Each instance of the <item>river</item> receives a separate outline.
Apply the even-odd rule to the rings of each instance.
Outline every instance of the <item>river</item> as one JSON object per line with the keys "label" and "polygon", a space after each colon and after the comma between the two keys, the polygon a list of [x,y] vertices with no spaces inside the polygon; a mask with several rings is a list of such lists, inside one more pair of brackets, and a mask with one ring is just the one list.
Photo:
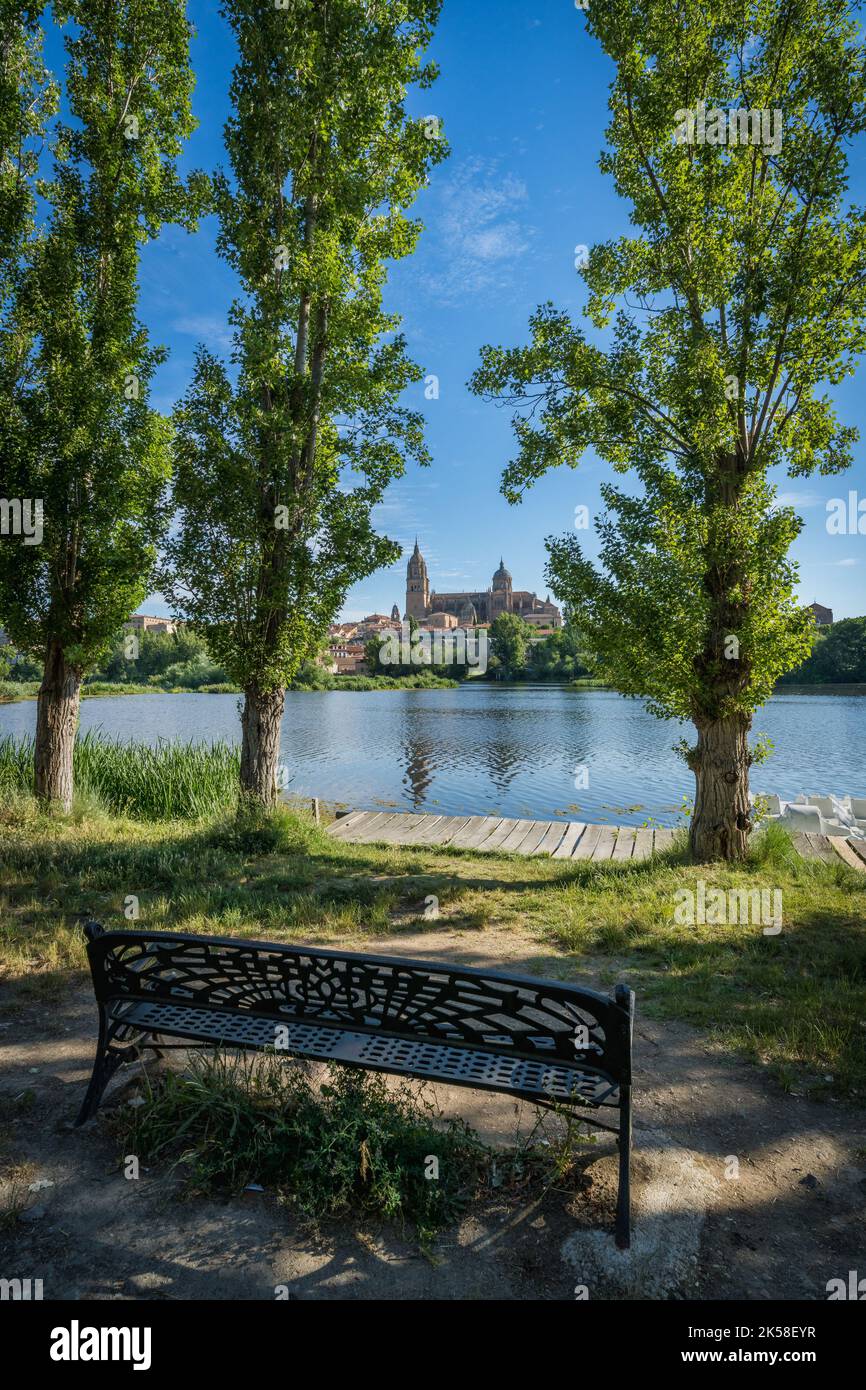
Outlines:
{"label": "river", "polygon": [[[639,702],[600,690],[574,691],[562,687],[483,684],[428,691],[288,693],[282,735],[282,756],[289,793],[355,807],[558,818],[637,825],[651,818],[663,825],[676,825],[683,798],[693,796],[694,779],[672,750],[690,726],[658,721]],[[791,798],[800,791],[866,796],[866,696],[853,694],[785,693],[774,697],[756,716],[754,732],[768,735],[776,746],[770,761],[753,769],[752,789]],[[138,741],[239,739],[238,696],[162,694],[85,700],[81,708],[81,731],[100,729],[108,736]],[[0,735],[32,733],[35,723],[35,701],[0,705]]]}

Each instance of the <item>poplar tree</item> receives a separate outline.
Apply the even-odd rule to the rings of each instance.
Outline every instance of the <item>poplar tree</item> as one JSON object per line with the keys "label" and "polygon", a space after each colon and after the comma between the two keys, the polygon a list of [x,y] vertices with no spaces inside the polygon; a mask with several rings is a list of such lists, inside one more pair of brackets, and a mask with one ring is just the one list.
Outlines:
{"label": "poplar tree", "polygon": [[[166,220],[191,226],[205,188],[196,178],[184,187],[176,170],[183,143],[192,132],[189,33],[184,0],[58,0],[51,13],[65,32],[65,110],[50,127],[51,169],[40,178],[31,151],[18,165],[27,183],[16,185],[28,225],[23,239],[6,237],[8,207],[4,197],[3,332],[0,435],[4,495],[40,501],[44,525],[41,543],[26,544],[7,537],[0,541],[0,618],[16,648],[43,660],[44,674],[38,697],[35,749],[35,791],[47,803],[68,811],[73,795],[72,757],[82,678],[103,657],[118,629],[145,597],[166,517],[165,493],[170,473],[170,424],[148,405],[148,386],[163,351],[152,346],[136,314],[140,247],[155,238]],[[26,92],[40,82],[34,55],[21,71],[25,138],[33,135],[37,108]],[[12,46],[38,42],[30,23],[37,7],[20,6],[12,33]],[[10,125],[5,81],[2,139],[15,149],[15,104]],[[3,190],[9,185],[9,158],[4,149]]]}
{"label": "poplar tree", "polygon": [[398,317],[385,311],[382,300],[386,263],[411,254],[421,229],[406,211],[445,149],[436,117],[409,119],[404,105],[408,87],[429,88],[437,70],[422,58],[438,14],[439,0],[226,0],[222,10],[237,40],[238,56],[231,85],[232,114],[224,130],[230,170],[215,179],[219,251],[238,278],[241,288],[230,314],[234,343],[230,365],[201,347],[190,388],[177,409],[174,500],[177,525],[166,547],[167,565],[162,584],[178,615],[206,639],[210,653],[243,690],[240,806],[269,807],[276,801],[280,734],[286,688],[306,658],[315,655],[351,584],[399,558],[399,547],[375,531],[370,513],[410,458],[426,463],[422,415],[400,404],[401,395],[422,373],[407,357]]}
{"label": "poplar tree", "polygon": [[519,454],[504,473],[503,492],[513,503],[552,466],[576,466],[591,449],[629,482],[604,484],[598,566],[574,534],[549,540],[549,582],[575,615],[596,658],[595,673],[629,696],[643,696],[660,717],[693,721],[697,737],[681,749],[697,780],[690,848],[698,861],[743,859],[752,825],[749,784],[751,721],[781,676],[807,656],[815,628],[794,597],[797,573],[788,551],[803,524],[790,507],[778,506],[771,470],[784,468],[793,478],[847,469],[858,434],[839,422],[828,388],[852,372],[866,341],[866,220],[847,198],[847,149],[864,126],[864,53],[855,23],[835,0],[723,0],[709,8],[701,1],[589,0],[587,25],[615,66],[607,141],[600,166],[629,204],[633,233],[593,247],[582,273],[589,290],[586,315],[595,337],[548,303],[531,320],[531,345],[513,350],[487,347],[472,385],[478,393],[514,405]]}

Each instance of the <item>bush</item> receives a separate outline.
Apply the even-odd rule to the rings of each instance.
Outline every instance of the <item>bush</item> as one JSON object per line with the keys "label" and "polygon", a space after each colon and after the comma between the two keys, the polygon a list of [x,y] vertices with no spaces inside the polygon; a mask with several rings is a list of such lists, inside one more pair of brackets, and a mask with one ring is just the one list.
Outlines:
{"label": "bush", "polygon": [[300,816],[286,805],[279,805],[267,811],[254,801],[239,806],[237,813],[216,825],[210,835],[210,841],[215,847],[232,853],[253,856],[276,853],[308,853],[321,841],[323,834],[313,823]]}
{"label": "bush", "polygon": [[190,660],[169,665],[161,675],[151,677],[152,683],[167,687],[179,687],[195,690],[205,685],[212,686],[226,683],[226,674],[222,667],[214,663],[204,654],[200,654]]}
{"label": "bush", "polygon": [[[120,1112],[124,1152],[134,1151],[148,1161],[167,1159],[184,1164],[187,1193],[235,1194],[252,1182],[274,1191],[281,1202],[313,1221],[351,1214],[374,1215],[413,1227],[423,1247],[461,1213],[479,1186],[490,1152],[462,1120],[441,1121],[431,1105],[421,1102],[406,1085],[391,1090],[382,1078],[330,1064],[327,1083],[315,1090],[306,1067],[272,1056],[256,1058],[205,1055],[194,1058],[189,1076],[168,1073],[155,1090],[148,1088],[145,1105]],[[430,1156],[439,1158],[438,1179],[428,1178]]]}

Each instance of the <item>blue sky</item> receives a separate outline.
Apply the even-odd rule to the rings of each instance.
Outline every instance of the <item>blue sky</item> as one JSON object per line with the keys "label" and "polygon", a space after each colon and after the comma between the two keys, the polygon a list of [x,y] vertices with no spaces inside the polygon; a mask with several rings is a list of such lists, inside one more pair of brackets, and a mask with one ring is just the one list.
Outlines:
{"label": "blue sky", "polygon": [[[404,546],[401,563],[368,579],[350,592],[343,616],[350,619],[404,605],[405,565],[417,532],[436,589],[486,589],[502,555],[518,586],[546,594],[544,537],[568,530],[578,504],[599,511],[599,484],[609,473],[607,465],[589,456],[578,469],[552,471],[518,507],[509,507],[499,492],[501,471],[514,452],[508,414],[473,398],[466,386],[484,342],[513,345],[527,341],[527,322],[535,306],[548,299],[578,317],[586,295],[575,265],[575,248],[628,231],[628,209],[596,167],[607,121],[607,88],[613,71],[571,0],[446,0],[432,51],[442,74],[433,91],[413,96],[411,111],[442,118],[452,152],[415,206],[426,228],[417,255],[393,268],[387,293],[388,306],[402,313],[411,354],[440,384],[439,400],[426,401],[420,384],[406,398],[425,413],[433,462],[393,486],[377,518],[380,528]],[[233,294],[232,277],[213,252],[214,226],[209,220],[194,237],[170,228],[143,255],[140,311],[154,339],[170,347],[170,358],[157,377],[154,404],[168,411],[189,380],[197,341],[227,352],[226,312]],[[842,417],[864,433],[853,472],[842,478],[778,481],[781,493],[797,507],[807,524],[795,548],[803,602],[821,601],[840,618],[866,613],[866,535],[827,536],[826,501],[857,489],[866,497],[866,364],[835,393]],[[197,30],[192,55],[199,82],[193,103],[200,127],[190,145],[186,165],[209,169],[219,162],[233,43],[213,4],[194,0],[189,11]],[[863,140],[851,153],[851,193],[858,203],[866,201]],[[142,611],[167,612],[159,596],[153,595]]]}

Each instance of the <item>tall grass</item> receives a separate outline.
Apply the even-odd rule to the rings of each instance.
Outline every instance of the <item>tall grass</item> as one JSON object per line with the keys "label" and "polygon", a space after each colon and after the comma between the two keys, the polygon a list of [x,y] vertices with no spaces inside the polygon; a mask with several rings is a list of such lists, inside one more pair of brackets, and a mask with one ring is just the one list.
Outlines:
{"label": "tall grass", "polygon": [[[197,820],[220,814],[237,804],[240,750],[222,741],[208,744],[161,741],[155,746],[122,742],[90,731],[76,740],[74,752],[74,776],[77,793],[94,799],[109,812],[146,821],[171,820]],[[0,797],[9,798],[32,793],[34,738],[8,736],[0,740]]]}

